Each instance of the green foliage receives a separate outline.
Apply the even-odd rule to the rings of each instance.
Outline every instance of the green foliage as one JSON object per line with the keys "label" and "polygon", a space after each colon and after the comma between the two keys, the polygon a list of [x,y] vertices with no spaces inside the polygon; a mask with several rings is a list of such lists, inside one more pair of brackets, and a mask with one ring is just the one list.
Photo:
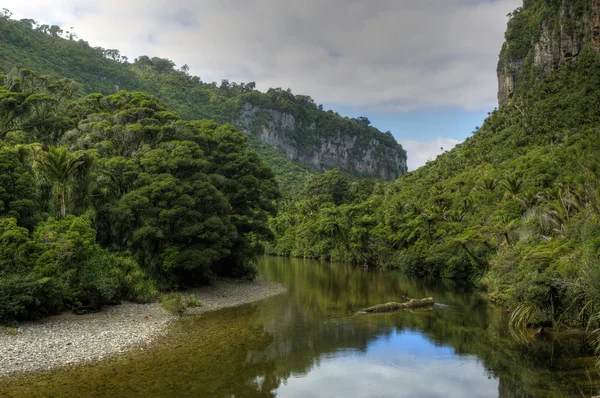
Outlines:
{"label": "green foliage", "polygon": [[163,294],[160,298],[161,306],[168,311],[175,315],[181,316],[186,312],[187,306],[183,297],[180,293],[169,293],[167,294]]}
{"label": "green foliage", "polygon": [[259,154],[261,159],[271,167],[273,171],[282,195],[285,198],[291,198],[302,189],[305,182],[310,175],[316,172],[309,167],[300,165],[291,161],[273,147],[268,144],[253,137],[248,137],[248,145]]}
{"label": "green foliage", "polygon": [[196,296],[192,294],[193,295],[189,295],[185,298],[186,306],[189,308],[197,308],[202,307],[203,304],[202,303]]}
{"label": "green foliage", "polygon": [[496,302],[520,310],[515,312],[513,323],[569,325],[597,324],[600,301],[599,291],[600,247],[597,237],[600,232],[600,145],[598,126],[600,122],[600,56],[587,49],[575,62],[567,64],[524,89],[518,89],[509,105],[492,113],[475,135],[427,165],[390,183],[373,185],[369,195],[349,196],[347,185],[332,173],[311,178],[297,199],[285,205],[270,224],[278,240],[267,248],[272,254],[337,260],[386,269],[398,269],[415,274],[465,280],[486,287]]}
{"label": "green foliage", "polygon": [[[177,69],[172,61],[156,57],[141,56],[131,62],[114,49],[93,48],[69,32],[62,32],[59,27],[54,30],[30,20],[15,21],[6,16],[0,19],[0,35],[3,39],[0,45],[0,71],[8,72],[24,68],[57,78],[68,78],[78,82],[76,87],[70,79],[53,82],[52,89],[47,89],[42,77],[20,76],[18,72],[11,72],[7,78],[11,83],[4,92],[0,90],[0,107],[11,111],[5,128],[0,117],[0,138],[8,131],[38,124],[25,119],[19,124],[12,123],[11,115],[29,112],[34,106],[44,110],[38,129],[42,135],[51,130],[57,137],[72,128],[77,119],[62,109],[72,96],[94,93],[114,94],[122,90],[146,92],[154,95],[187,120],[210,119],[222,123],[233,123],[240,127],[244,124],[240,119],[242,109],[248,107],[260,109],[246,127],[252,137],[273,121],[272,111],[283,112],[294,117],[296,129],[286,131],[287,136],[299,152],[306,154],[319,150],[325,140],[338,136],[356,141],[349,154],[353,161],[362,160],[373,143],[376,157],[390,178],[403,172],[391,158],[407,155],[390,133],[383,133],[371,126],[367,118],[352,119],[324,109],[322,105],[317,105],[311,97],[304,95],[294,95],[289,89],[273,88],[264,93],[256,90],[256,83],[234,83],[224,80],[221,84],[204,82],[198,77],[189,75],[187,66]],[[295,184],[288,174],[293,169],[305,169],[310,167],[292,163],[267,144],[251,145],[273,169],[284,188]],[[46,142],[55,145],[55,138]]]}
{"label": "green foliage", "polygon": [[134,259],[129,256],[117,255],[113,255],[111,260],[116,262],[113,271],[113,277],[119,287],[118,296],[123,298],[123,299],[139,303],[148,303],[153,301],[160,295],[155,282],[140,266]]}
{"label": "green foliage", "polygon": [[[34,153],[34,158],[33,167],[39,179],[43,182],[51,186],[53,199],[59,204],[60,212],[60,217],[66,217],[67,211],[67,204],[71,198],[71,191],[76,183],[84,179],[82,175],[82,169],[85,170],[85,161],[82,154],[71,154],[66,147],[50,147],[47,151],[43,151],[39,153]],[[78,186],[79,190],[86,187]]]}
{"label": "green foliage", "polygon": [[0,217],[14,218],[19,221],[19,225],[27,228],[31,230],[44,216],[37,205],[39,201],[39,192],[37,189],[32,169],[31,149],[27,146],[23,145],[15,145],[13,146],[0,143]]}
{"label": "green foliage", "polygon": [[19,332],[17,328],[16,328],[9,327],[5,328],[5,335],[9,336],[13,336],[18,334]]}
{"label": "green foliage", "polygon": [[160,298],[160,302],[162,307],[168,311],[175,315],[182,316],[188,308],[194,308],[201,307],[202,303],[193,295],[188,295],[184,297],[181,293],[169,293],[167,294],[163,294]]}
{"label": "green foliage", "polygon": [[[274,211],[279,192],[272,170],[248,147],[246,138],[232,126],[209,121],[183,121],[155,98],[146,94],[122,92],[108,96],[96,94],[68,102],[60,111],[74,123],[67,132],[46,131],[26,123],[30,113],[16,114],[11,123],[19,128],[0,142],[0,179],[4,184],[0,191],[0,319],[33,319],[69,308],[81,313],[124,299],[141,302],[153,301],[161,291],[212,282],[218,275],[251,278],[255,276],[254,257],[263,251],[257,241],[272,238],[267,219]],[[43,84],[53,86],[53,81],[44,79],[38,88],[44,92]],[[52,144],[29,144],[33,139]]]}
{"label": "green foliage", "polygon": [[4,321],[34,319],[56,313],[62,309],[62,286],[59,286],[53,279],[46,277],[41,278],[31,273],[22,275],[16,274],[11,274],[0,279],[0,318]]}

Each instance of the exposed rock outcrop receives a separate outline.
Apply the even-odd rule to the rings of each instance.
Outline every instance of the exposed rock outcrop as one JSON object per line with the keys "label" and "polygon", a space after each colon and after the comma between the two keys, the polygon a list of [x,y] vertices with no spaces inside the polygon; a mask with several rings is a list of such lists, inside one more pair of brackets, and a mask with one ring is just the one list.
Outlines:
{"label": "exposed rock outcrop", "polygon": [[245,103],[233,124],[240,128],[246,135],[253,136],[273,146],[282,152],[290,160],[309,165],[320,172],[336,168],[340,168],[351,172],[370,175],[387,180],[395,179],[407,171],[407,163],[406,153],[402,148],[393,138],[382,133],[370,134],[364,134],[364,130],[359,127],[350,131],[326,129],[314,120],[307,123],[298,121],[293,115],[273,109],[266,109],[248,102]]}
{"label": "exposed rock outcrop", "polygon": [[524,0],[523,8],[515,11],[511,17],[506,34],[506,41],[501,52],[497,70],[499,87],[498,94],[499,105],[504,106],[512,97],[525,68],[530,67],[535,68],[536,76],[540,77],[556,69],[565,63],[576,60],[587,44],[595,51],[600,51],[600,0],[563,0],[556,2],[549,2],[545,0]]}

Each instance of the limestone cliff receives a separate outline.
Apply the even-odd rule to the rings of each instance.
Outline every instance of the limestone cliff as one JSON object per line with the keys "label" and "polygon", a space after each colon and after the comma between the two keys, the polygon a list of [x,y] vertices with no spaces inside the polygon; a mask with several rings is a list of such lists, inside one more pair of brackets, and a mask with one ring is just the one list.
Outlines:
{"label": "limestone cliff", "polygon": [[[499,87],[498,94],[499,105],[504,106],[511,99],[523,79],[539,78],[565,63],[576,59],[587,45],[593,51],[600,51],[600,0],[524,0],[523,6],[510,14],[506,35],[506,41],[501,52],[497,70]],[[526,76],[528,71],[533,72],[533,76]]]}
{"label": "limestone cliff", "polygon": [[175,62],[157,57],[140,56],[132,63],[114,58],[119,51],[90,47],[87,42],[71,40],[47,33],[24,20],[20,21],[0,17],[0,35],[3,39],[0,54],[0,71],[7,73],[14,68],[27,68],[42,74],[73,79],[80,84],[80,94],[96,93],[109,94],[119,90],[140,91],[155,95],[187,120],[211,119],[221,123],[232,123],[246,133],[274,146],[277,152],[274,159],[272,151],[255,148],[278,174],[284,175],[288,172],[279,162],[281,155],[318,170],[339,168],[352,173],[392,180],[406,171],[406,153],[390,134],[385,134],[370,126],[366,118],[353,119],[343,117],[316,104],[313,99],[305,95],[294,95],[289,89],[273,88],[265,92],[257,91],[255,83],[235,83],[224,80],[218,85],[202,81],[199,77],[189,75],[186,70],[175,69]]}
{"label": "limestone cliff", "polygon": [[[319,171],[323,171],[338,168],[354,173],[374,176],[387,180],[395,179],[407,171],[407,158],[406,153],[390,134],[382,133],[372,127],[365,126],[321,111],[311,117],[305,117],[301,120],[290,113],[246,102],[233,123],[247,135],[255,137],[275,147],[288,158],[293,161],[309,165]],[[339,122],[333,124],[331,119]],[[339,120],[345,120],[341,124]]]}

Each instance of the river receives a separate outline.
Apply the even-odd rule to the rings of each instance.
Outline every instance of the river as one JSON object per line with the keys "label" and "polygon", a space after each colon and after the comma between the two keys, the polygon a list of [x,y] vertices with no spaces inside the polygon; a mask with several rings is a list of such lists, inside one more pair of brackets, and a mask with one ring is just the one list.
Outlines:
{"label": "river", "polygon": [[[184,316],[153,348],[134,352],[117,359],[85,366],[48,372],[33,376],[0,380],[0,396],[44,396],[67,397],[101,396],[122,397],[345,397],[590,397],[600,390],[591,350],[586,342],[576,338],[559,340],[543,339],[525,344],[516,340],[507,325],[508,317],[505,312],[490,305],[482,294],[448,282],[419,280],[394,273],[368,271],[348,266],[307,260],[264,257],[259,262],[260,276],[265,279],[285,283],[289,289],[287,293],[256,303],[197,316]],[[417,298],[433,297],[437,304],[433,308],[387,314],[359,314],[360,309],[391,301],[401,301],[403,297]]]}

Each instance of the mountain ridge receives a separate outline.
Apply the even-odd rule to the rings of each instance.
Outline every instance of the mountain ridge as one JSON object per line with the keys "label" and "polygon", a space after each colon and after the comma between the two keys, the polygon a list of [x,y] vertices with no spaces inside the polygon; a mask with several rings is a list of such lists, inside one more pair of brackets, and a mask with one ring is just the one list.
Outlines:
{"label": "mountain ridge", "polygon": [[[24,68],[61,78],[71,78],[81,84],[81,95],[95,92],[110,94],[121,90],[146,92],[155,96],[187,119],[211,119],[221,123],[230,123],[241,129],[252,139],[275,138],[265,141],[276,148],[279,153],[296,163],[319,171],[340,168],[348,173],[386,179],[393,179],[406,172],[406,153],[398,142],[389,134],[385,134],[366,123],[367,118],[351,119],[316,105],[310,96],[292,94],[291,90],[271,89],[264,93],[257,91],[254,83],[231,83],[225,80],[220,84],[203,82],[199,77],[189,75],[187,65],[177,70],[173,61],[156,57],[141,56],[131,63],[116,50],[90,47],[86,41],[78,40],[69,32],[65,33],[57,26],[40,25],[31,20],[14,21],[6,15],[0,21],[0,68],[6,72],[14,68]],[[293,130],[276,128],[270,115],[279,113],[298,122]],[[244,108],[249,103],[261,108],[260,115],[244,124],[239,123]],[[345,146],[350,141],[356,142],[355,146]],[[254,134],[266,130],[268,134]]]}
{"label": "mountain ridge", "polygon": [[[444,279],[460,280],[487,290],[493,302],[513,310],[512,325],[517,329],[531,325],[551,324],[556,327],[575,326],[600,327],[600,161],[600,55],[594,45],[593,29],[586,21],[595,21],[593,3],[576,0],[529,0],[511,16],[498,68],[503,72],[508,60],[521,69],[510,70],[511,96],[502,91],[507,74],[499,73],[501,107],[490,112],[483,124],[472,136],[419,169],[409,172],[392,182],[363,187],[359,193],[350,189],[348,182],[329,172],[311,179],[295,202],[286,204],[270,222],[277,240],[267,248],[271,254],[326,259]],[[588,32],[578,39],[576,57],[552,63],[546,71],[533,62],[545,27],[561,20],[561,6],[578,11],[573,32]]]}

